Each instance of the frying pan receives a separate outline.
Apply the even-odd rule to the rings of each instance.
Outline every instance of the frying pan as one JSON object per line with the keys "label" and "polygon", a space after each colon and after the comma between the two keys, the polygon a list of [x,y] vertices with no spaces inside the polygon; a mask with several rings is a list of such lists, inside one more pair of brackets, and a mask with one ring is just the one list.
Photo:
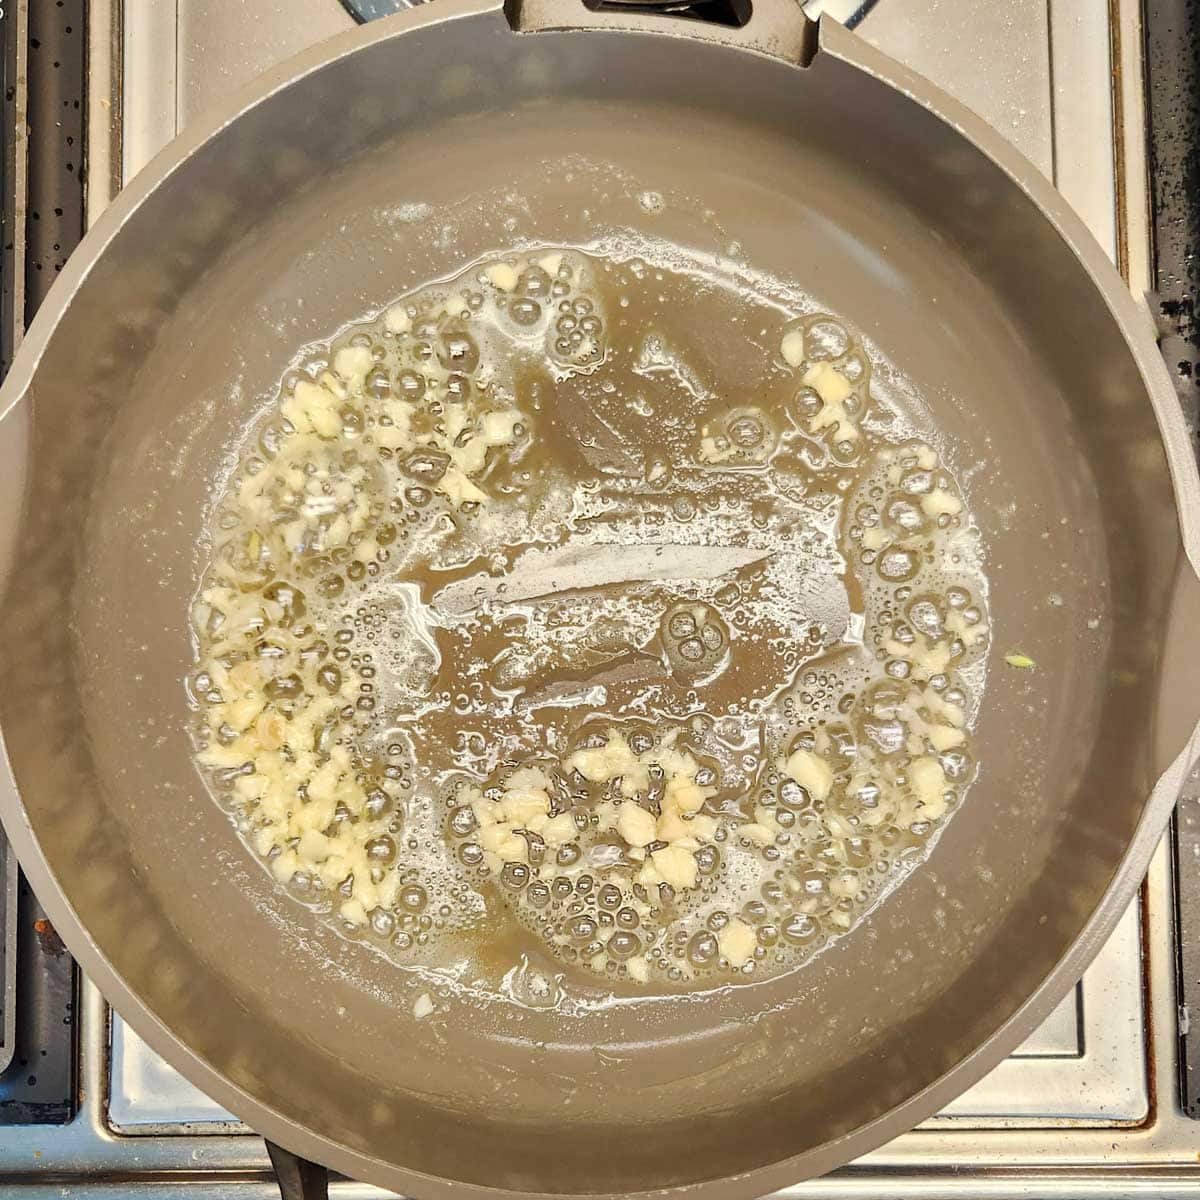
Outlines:
{"label": "frying pan", "polygon": [[[660,12],[587,8],[571,0],[445,0],[327,43],[270,74],[166,150],[113,204],[71,259],[25,339],[2,393],[1,719],[7,753],[0,812],[30,880],[80,964],[146,1040],[199,1086],[272,1140],[354,1177],[423,1197],[510,1194],[761,1194],[850,1160],[927,1117],[1005,1056],[1069,990],[1134,893],[1195,751],[1200,490],[1177,405],[1147,317],[1077,219],[1030,166],[968,111],[830,21],[814,25],[788,0],[753,0],[718,24]],[[413,1020],[415,981],[281,896],[206,795],[191,763],[183,680],[192,660],[185,622],[210,481],[298,345],[482,254],[521,242],[580,244],[599,223],[638,230],[652,220],[619,190],[596,185],[597,170],[699,198],[747,258],[799,283],[863,330],[918,386],[972,473],[967,488],[989,554],[996,663],[977,734],[981,777],[928,860],[857,928],[791,976],[705,993],[701,1002],[624,1005],[570,1019],[531,1008],[450,1006],[434,1020]],[[694,243],[708,235],[668,208],[652,232]],[[1035,672],[1007,671],[999,658],[1017,646],[1037,660]],[[514,200],[480,208],[463,197],[503,184]],[[431,206],[433,227],[396,218],[414,202]]]}

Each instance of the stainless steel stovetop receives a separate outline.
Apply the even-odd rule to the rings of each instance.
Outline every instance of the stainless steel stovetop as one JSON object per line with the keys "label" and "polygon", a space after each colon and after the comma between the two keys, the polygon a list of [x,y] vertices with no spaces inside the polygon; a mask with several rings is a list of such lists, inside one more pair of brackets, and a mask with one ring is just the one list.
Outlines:
{"label": "stainless steel stovetop", "polygon": [[[1145,887],[1080,985],[1018,1052],[931,1122],[828,1178],[789,1189],[793,1197],[1077,1197],[1142,1193],[1164,1198],[1200,1194],[1200,1124],[1185,1117],[1179,1102],[1179,1034],[1169,853],[1164,844],[1154,859]],[[1139,0],[879,0],[860,27],[862,35],[955,93],[1015,143],[1055,183],[1080,213],[1138,291],[1148,290],[1150,274]],[[277,1195],[262,1141],[170,1069],[114,1014],[85,979],[78,998],[77,1110],[65,1125],[0,1125],[0,1187],[6,1195],[248,1198]],[[339,0],[91,0],[87,7],[87,220],[92,222],[120,187],[205,106],[285,56],[354,24]],[[341,1180],[330,1190],[339,1198],[379,1193]],[[844,17],[858,6],[827,0],[823,8]]]}

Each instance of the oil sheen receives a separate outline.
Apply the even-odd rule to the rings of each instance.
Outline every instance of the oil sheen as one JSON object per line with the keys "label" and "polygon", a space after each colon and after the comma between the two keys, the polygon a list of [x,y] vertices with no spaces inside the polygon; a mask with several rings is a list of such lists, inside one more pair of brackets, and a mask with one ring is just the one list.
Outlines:
{"label": "oil sheen", "polygon": [[920,401],[851,323],[781,284],[762,295],[672,244],[624,250],[551,246],[494,255],[406,296],[299,356],[213,507],[207,565],[194,605],[197,762],[214,795],[281,886],[399,964],[437,971],[470,961],[470,977],[511,995],[515,976],[532,962],[590,985],[652,993],[758,981],[791,969],[855,926],[925,855],[964,799],[976,771],[971,736],[986,682],[987,588],[978,536],[959,482]]}

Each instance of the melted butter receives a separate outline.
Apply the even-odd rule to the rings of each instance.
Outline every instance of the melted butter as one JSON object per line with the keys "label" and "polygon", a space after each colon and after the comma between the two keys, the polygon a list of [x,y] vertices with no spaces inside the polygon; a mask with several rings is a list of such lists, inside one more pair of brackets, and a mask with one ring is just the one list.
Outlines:
{"label": "melted butter", "polygon": [[645,265],[563,248],[500,257],[399,300],[375,321],[350,327],[283,381],[277,410],[215,508],[212,558],[195,605],[199,763],[246,838],[283,886],[407,964],[453,969],[498,992],[561,972],[653,991],[777,975],[848,931],[925,852],[963,799],[973,776],[969,724],[982,696],[987,591],[962,490],[925,429],[904,435],[871,388],[872,356],[842,321],[818,312],[790,313],[719,278],[659,266],[648,290]]}

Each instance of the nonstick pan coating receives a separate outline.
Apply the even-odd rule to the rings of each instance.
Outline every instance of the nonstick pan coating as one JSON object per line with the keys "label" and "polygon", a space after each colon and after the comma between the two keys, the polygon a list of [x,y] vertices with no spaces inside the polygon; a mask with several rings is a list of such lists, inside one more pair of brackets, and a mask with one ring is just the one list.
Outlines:
{"label": "nonstick pan coating", "polygon": [[[0,401],[8,591],[0,615],[0,716],[14,785],[1,784],[4,820],[32,882],[72,951],[122,1014],[184,1073],[264,1134],[354,1176],[420,1196],[491,1190],[611,1195],[694,1187],[747,1196],[832,1168],[921,1120],[997,1062],[1070,988],[1135,890],[1177,790],[1185,746],[1200,702],[1184,685],[1197,649],[1179,614],[1197,586],[1183,548],[1196,542],[1196,477],[1149,326],[1096,246],[1034,171],[973,117],[836,26],[739,47],[695,36],[675,18],[642,17],[652,28],[554,29],[488,3],[440,3],[338,40],[277,71],[214,122],[168,150],[114,205],[71,260],[26,341]],[[795,280],[875,341],[921,389],[969,475],[968,492],[988,549],[996,664],[977,736],[982,774],[929,860],[864,923],[794,975],[684,1003],[566,1021],[539,1011],[456,1009],[432,1023],[412,1019],[413,980],[338,936],[276,890],[205,793],[190,760],[183,678],[192,661],[184,617],[201,565],[195,550],[214,473],[297,347],[416,284],[516,242],[574,243],[611,224],[698,242],[712,233],[671,210],[652,219],[590,172],[561,169],[573,157],[700,199],[749,260]],[[452,215],[446,236],[385,215],[417,201]],[[463,196],[503,184],[515,202],[471,211]],[[1006,671],[999,659],[1017,646],[1037,657],[1036,672]]]}

